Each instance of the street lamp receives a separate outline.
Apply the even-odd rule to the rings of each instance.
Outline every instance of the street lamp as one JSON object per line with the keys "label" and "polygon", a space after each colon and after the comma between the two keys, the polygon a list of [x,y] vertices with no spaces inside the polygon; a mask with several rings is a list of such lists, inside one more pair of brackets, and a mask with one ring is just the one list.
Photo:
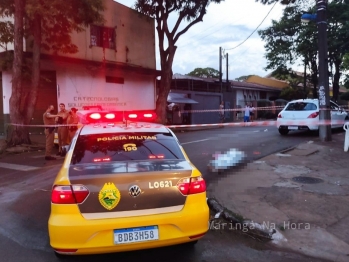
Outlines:
{"label": "street lamp", "polygon": [[300,20],[304,23],[311,21],[316,21],[318,26],[318,45],[319,53],[318,53],[319,89],[318,93],[319,101],[320,112],[319,117],[320,122],[319,127],[319,136],[322,141],[331,141],[331,119],[330,110],[329,87],[328,67],[328,63],[327,30],[327,22],[326,15],[328,0],[317,0],[317,14],[303,14]]}

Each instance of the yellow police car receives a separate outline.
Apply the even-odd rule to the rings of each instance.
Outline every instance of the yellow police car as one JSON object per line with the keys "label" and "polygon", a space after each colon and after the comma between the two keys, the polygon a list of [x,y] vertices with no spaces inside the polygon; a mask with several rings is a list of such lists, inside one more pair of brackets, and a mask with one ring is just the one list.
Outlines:
{"label": "yellow police car", "polygon": [[185,243],[195,243],[208,232],[209,210],[206,200],[206,184],[200,172],[191,162],[173,132],[165,126],[149,122],[155,115],[150,112],[89,112],[80,118],[86,122],[77,132],[71,143],[63,164],[53,184],[51,196],[51,211],[48,223],[50,243],[57,256],[70,255],[108,253],[153,248]]}

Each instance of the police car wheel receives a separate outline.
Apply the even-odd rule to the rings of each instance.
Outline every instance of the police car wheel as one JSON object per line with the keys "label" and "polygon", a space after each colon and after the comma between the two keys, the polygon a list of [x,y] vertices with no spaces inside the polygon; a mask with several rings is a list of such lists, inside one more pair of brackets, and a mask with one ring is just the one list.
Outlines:
{"label": "police car wheel", "polygon": [[190,247],[195,246],[198,242],[198,240],[193,241],[189,242],[188,242],[184,244],[185,246]]}

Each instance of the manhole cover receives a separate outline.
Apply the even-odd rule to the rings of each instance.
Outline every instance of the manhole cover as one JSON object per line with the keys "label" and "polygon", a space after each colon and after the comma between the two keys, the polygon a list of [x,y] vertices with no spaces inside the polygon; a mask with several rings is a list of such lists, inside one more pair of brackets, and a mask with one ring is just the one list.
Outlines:
{"label": "manhole cover", "polygon": [[324,182],[322,179],[311,177],[303,176],[300,176],[292,178],[293,181],[298,183],[309,184],[314,184]]}

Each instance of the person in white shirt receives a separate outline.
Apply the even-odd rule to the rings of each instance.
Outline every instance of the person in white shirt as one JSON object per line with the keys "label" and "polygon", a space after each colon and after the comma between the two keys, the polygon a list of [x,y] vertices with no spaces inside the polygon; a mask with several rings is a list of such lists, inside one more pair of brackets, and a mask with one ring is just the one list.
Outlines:
{"label": "person in white shirt", "polygon": [[252,103],[251,102],[250,109],[250,121],[253,122],[255,114],[255,111],[254,113],[255,109],[256,108],[254,108]]}
{"label": "person in white shirt", "polygon": [[222,101],[219,107],[219,114],[220,122],[223,123],[224,121],[224,117],[225,119],[224,114],[224,101]]}
{"label": "person in white shirt", "polygon": [[251,107],[250,108],[249,104],[246,103],[245,109],[244,112],[244,122],[248,122],[250,121],[250,117]]}

